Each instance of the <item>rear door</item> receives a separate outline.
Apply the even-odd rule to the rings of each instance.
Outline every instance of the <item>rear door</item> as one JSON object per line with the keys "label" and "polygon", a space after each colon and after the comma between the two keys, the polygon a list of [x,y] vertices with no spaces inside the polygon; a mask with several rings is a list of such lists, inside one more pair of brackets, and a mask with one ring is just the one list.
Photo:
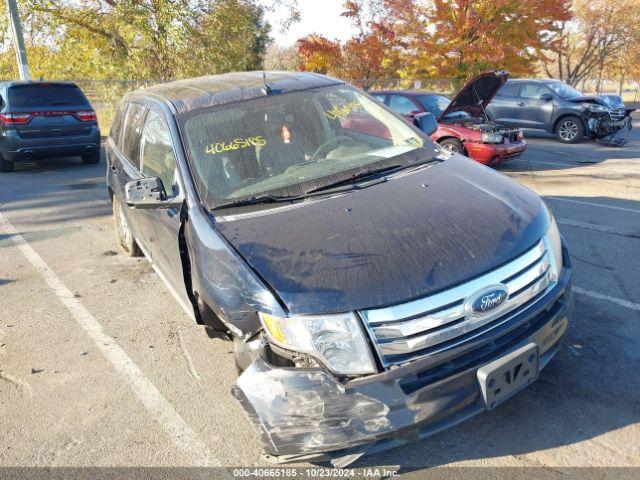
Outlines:
{"label": "rear door", "polygon": [[95,114],[83,93],[76,85],[39,82],[19,85],[13,85],[9,87],[7,97],[8,109],[12,116],[14,125],[19,136],[23,138],[51,138],[87,135],[91,133],[91,127],[97,125]]}
{"label": "rear door", "polygon": [[146,252],[150,251],[148,239],[143,233],[142,225],[144,217],[144,211],[127,208],[125,198],[125,183],[141,178],[140,165],[140,141],[141,133],[148,111],[148,107],[139,103],[132,102],[120,107],[124,109],[119,132],[113,131],[119,134],[118,138],[112,138],[118,144],[118,148],[109,150],[109,163],[110,173],[114,178],[114,192],[120,203],[128,225],[141,248]]}
{"label": "rear door", "polygon": [[500,89],[487,107],[487,112],[493,121],[510,126],[518,126],[518,121],[516,117],[516,111],[518,100],[517,93],[518,87],[518,83],[512,82],[506,82]]}
{"label": "rear door", "polygon": [[553,100],[547,100],[541,99],[541,95],[546,94],[553,94],[545,85],[527,82],[520,85],[519,93],[516,111],[516,116],[519,126],[524,128],[547,129],[547,125],[551,123],[551,118],[553,114],[554,104]]}

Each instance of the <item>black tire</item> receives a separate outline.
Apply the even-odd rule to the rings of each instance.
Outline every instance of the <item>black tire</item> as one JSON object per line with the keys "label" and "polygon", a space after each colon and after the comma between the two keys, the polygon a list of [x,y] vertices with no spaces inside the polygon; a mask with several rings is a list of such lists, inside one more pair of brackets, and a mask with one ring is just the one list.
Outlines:
{"label": "black tire", "polygon": [[98,164],[100,161],[100,150],[91,153],[87,155],[82,156],[82,160],[84,164]]}
{"label": "black tire", "polygon": [[438,142],[443,148],[450,151],[455,153],[459,153],[466,156],[466,151],[461,141],[457,139],[453,138],[448,138]]}
{"label": "black tire", "polygon": [[568,116],[561,119],[556,126],[555,134],[558,140],[563,143],[571,144],[580,142],[584,138],[585,128],[581,119],[575,116]]}
{"label": "black tire", "polygon": [[10,172],[14,171],[14,162],[12,161],[5,160],[4,158],[0,156],[0,172]]}
{"label": "black tire", "polygon": [[143,255],[132,234],[128,226],[125,218],[122,212],[120,203],[114,195],[113,202],[113,212],[115,231],[117,243],[126,255],[133,257],[139,257]]}

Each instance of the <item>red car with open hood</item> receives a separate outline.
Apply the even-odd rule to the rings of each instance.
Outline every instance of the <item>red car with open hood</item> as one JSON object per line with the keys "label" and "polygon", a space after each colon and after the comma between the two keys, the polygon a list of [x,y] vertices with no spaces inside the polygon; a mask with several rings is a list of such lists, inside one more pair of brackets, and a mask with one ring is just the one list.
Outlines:
{"label": "red car with open hood", "polygon": [[393,110],[413,122],[415,116],[425,111],[434,114],[438,122],[439,128],[431,137],[448,150],[462,153],[483,164],[492,165],[520,156],[526,150],[526,142],[521,129],[507,127],[491,121],[486,113],[485,108],[508,79],[508,72],[493,71],[480,74],[465,85],[452,100],[442,94],[408,90],[373,91],[369,93]]}

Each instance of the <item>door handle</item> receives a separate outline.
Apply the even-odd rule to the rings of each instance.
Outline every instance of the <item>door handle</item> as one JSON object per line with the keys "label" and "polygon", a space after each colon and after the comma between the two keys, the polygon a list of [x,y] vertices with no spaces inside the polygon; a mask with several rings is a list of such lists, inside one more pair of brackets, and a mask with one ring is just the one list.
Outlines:
{"label": "door handle", "polygon": [[518,104],[516,105],[521,106],[525,106],[525,102],[518,102]]}

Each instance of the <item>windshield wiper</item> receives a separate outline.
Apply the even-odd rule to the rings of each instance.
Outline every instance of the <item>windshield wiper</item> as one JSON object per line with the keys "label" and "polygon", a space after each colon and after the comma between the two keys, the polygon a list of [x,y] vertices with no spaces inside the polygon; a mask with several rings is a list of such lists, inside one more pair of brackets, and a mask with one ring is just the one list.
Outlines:
{"label": "windshield wiper", "polygon": [[309,194],[331,189],[345,185],[356,183],[364,179],[385,173],[391,173],[408,166],[408,165],[393,164],[393,165],[375,169],[369,169],[358,172],[345,179],[343,179],[320,186],[306,191],[306,194]]}
{"label": "windshield wiper", "polygon": [[305,197],[297,196],[283,196],[265,195],[261,195],[220,204],[212,208],[216,210],[223,209],[233,207],[243,206],[259,204],[278,203],[285,202],[301,199]]}
{"label": "windshield wiper", "polygon": [[[382,174],[388,174],[395,173],[401,170],[412,168],[436,161],[440,162],[442,160],[434,156],[432,156],[427,159],[406,164],[395,164],[388,166],[375,169],[369,169],[358,172],[352,175],[348,178],[339,180],[307,191],[306,194],[320,192],[351,184],[356,184],[365,179],[371,177],[376,177]],[[382,182],[387,180],[386,176],[376,179]],[[371,182],[365,186],[369,186],[380,182]],[[353,188],[357,188],[357,185],[353,185]]]}

